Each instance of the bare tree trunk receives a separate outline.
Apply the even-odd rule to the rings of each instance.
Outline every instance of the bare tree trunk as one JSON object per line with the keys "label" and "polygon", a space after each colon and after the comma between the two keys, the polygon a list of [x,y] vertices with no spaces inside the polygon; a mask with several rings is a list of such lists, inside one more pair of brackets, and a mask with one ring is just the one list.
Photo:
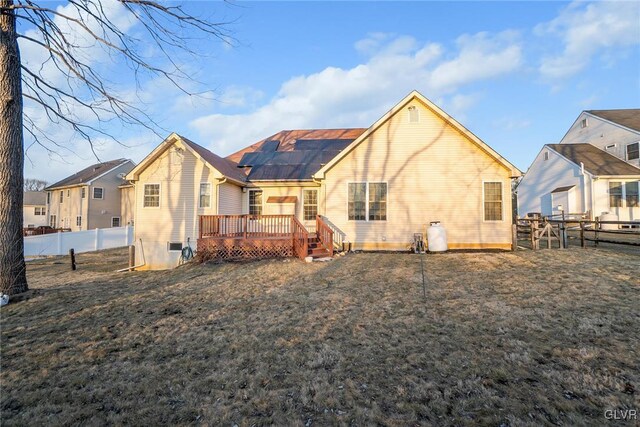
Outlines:
{"label": "bare tree trunk", "polygon": [[23,200],[23,144],[21,75],[20,58],[16,30],[16,19],[13,10],[9,9],[13,4],[13,0],[0,0],[1,13],[0,18],[0,291],[11,295],[28,290],[23,251],[24,247],[22,234],[23,220],[22,206]]}

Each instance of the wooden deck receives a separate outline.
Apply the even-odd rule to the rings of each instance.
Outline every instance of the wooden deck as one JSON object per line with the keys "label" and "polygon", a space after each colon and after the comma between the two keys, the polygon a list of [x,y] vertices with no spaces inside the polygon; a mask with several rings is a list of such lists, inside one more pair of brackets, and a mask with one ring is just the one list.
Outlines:
{"label": "wooden deck", "polygon": [[333,256],[333,232],[319,215],[316,220],[317,235],[310,234],[294,215],[204,215],[199,217],[199,235],[197,243],[197,249],[203,259],[240,259],[263,258],[296,257],[303,259],[308,256]]}

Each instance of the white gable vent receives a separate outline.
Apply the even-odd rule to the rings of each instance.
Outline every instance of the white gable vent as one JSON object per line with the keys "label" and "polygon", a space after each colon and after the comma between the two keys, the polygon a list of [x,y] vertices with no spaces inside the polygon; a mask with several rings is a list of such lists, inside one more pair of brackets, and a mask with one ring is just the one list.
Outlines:
{"label": "white gable vent", "polygon": [[408,112],[409,122],[412,123],[418,123],[419,121],[419,113],[418,109],[414,106],[410,106],[409,108],[408,106]]}

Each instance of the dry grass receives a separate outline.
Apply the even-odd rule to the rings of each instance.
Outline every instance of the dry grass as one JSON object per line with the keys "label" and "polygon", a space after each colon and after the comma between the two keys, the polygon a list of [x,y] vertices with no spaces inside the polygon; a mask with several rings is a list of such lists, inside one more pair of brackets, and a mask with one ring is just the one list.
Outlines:
{"label": "dry grass", "polygon": [[411,424],[470,425],[602,424],[605,409],[640,408],[640,283],[638,277],[639,254],[590,249],[503,253],[452,253],[426,256],[427,290],[423,299],[419,256],[403,254],[353,254],[330,263],[267,261],[184,267],[170,272],[112,273],[126,257],[118,251],[79,256],[79,270],[71,274],[66,264],[53,264],[51,260],[31,262],[28,271],[33,290],[27,299],[1,309],[1,411],[3,425],[26,424],[208,424],[244,425]]}

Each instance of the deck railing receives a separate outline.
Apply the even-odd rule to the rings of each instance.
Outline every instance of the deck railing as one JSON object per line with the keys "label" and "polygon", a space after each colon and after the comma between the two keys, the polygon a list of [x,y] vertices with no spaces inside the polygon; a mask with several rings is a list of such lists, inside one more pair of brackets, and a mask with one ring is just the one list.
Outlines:
{"label": "deck railing", "polygon": [[303,259],[308,256],[308,246],[309,234],[303,224],[294,217],[296,216],[292,216],[292,239],[293,249],[295,254],[298,258]]}
{"label": "deck railing", "polygon": [[199,225],[199,238],[237,238],[252,239],[281,238],[289,236],[293,233],[292,221],[294,215],[201,215]]}
{"label": "deck railing", "polygon": [[320,215],[316,215],[316,231],[317,237],[321,245],[329,252],[329,256],[333,256],[334,245],[333,238],[333,231],[327,223],[323,219]]}

